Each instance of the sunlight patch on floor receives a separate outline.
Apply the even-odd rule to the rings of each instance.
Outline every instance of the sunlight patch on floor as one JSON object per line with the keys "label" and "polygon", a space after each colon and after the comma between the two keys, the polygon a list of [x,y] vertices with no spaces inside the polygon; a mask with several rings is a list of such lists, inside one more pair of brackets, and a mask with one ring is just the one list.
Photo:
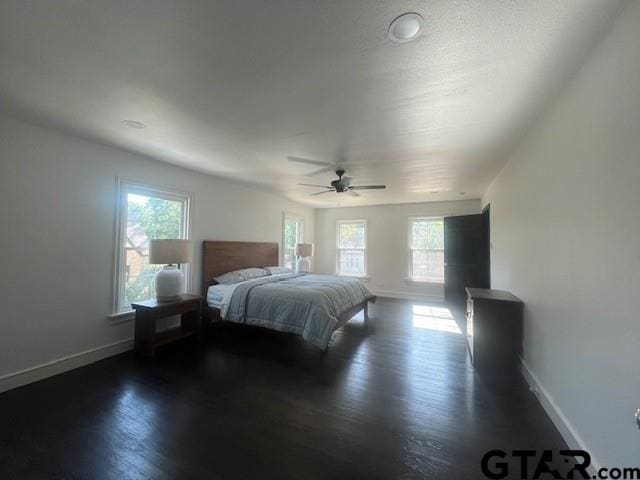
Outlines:
{"label": "sunlight patch on floor", "polygon": [[462,334],[449,309],[445,307],[415,304],[412,307],[413,318],[412,316],[413,328],[440,331],[458,334]]}

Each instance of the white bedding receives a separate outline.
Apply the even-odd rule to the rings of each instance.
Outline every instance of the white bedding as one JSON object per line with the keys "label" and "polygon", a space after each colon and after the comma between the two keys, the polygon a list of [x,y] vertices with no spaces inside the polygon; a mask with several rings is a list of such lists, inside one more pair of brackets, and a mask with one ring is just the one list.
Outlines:
{"label": "white bedding", "polygon": [[216,284],[209,287],[207,291],[207,304],[211,307],[221,309],[225,298],[225,294],[227,291],[232,289],[233,285]]}

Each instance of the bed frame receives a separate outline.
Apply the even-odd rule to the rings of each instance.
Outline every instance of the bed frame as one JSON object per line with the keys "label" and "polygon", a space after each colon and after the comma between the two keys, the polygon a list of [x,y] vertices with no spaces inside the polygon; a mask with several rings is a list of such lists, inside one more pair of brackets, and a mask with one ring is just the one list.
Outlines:
{"label": "bed frame", "polygon": [[[252,267],[262,267],[279,265],[279,243],[220,241],[203,241],[202,260],[202,294],[206,297],[209,286],[216,284],[214,277],[235,270]],[[375,302],[374,298],[357,305],[339,317],[336,330],[344,325],[359,312],[364,311],[365,327],[369,321],[368,312],[368,301]],[[211,322],[221,320],[219,309],[208,306],[205,301],[203,309],[203,320],[205,325]]]}

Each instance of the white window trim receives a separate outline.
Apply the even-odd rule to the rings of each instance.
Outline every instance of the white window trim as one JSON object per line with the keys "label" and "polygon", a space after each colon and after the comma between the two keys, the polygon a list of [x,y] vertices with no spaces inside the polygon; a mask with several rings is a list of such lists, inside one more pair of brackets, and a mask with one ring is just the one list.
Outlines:
{"label": "white window trim", "polygon": [[306,233],[305,216],[296,213],[288,211],[284,211],[282,216],[281,237],[280,260],[280,265],[284,267],[285,255],[285,225],[287,220],[291,220],[296,221],[300,223],[301,237],[298,241],[298,243],[305,243]]}
{"label": "white window trim", "polygon": [[[121,307],[120,302],[123,297],[124,284],[121,273],[125,267],[126,256],[124,254],[124,247],[126,240],[126,227],[123,223],[127,216],[127,207],[126,194],[134,193],[185,202],[182,238],[187,239],[192,239],[193,195],[174,188],[154,185],[116,177],[116,199],[115,225],[112,279],[113,283],[112,290],[112,314],[108,317],[116,322],[128,320],[134,318],[134,312],[130,309],[126,310]],[[186,264],[183,271],[185,279],[185,290],[190,291],[193,283],[192,279],[193,271],[190,264]]]}
{"label": "white window trim", "polygon": [[[357,218],[355,219],[347,219],[337,220],[335,223],[334,269],[336,275],[347,277],[356,278],[369,281],[371,268],[370,259],[370,241],[369,218]],[[340,273],[339,266],[339,224],[349,224],[352,223],[365,223],[365,273],[362,275],[344,274]]]}
{"label": "white window trim", "polygon": [[410,216],[406,218],[405,241],[406,249],[405,276],[404,283],[407,285],[425,285],[443,286],[445,282],[424,281],[413,279],[411,276],[412,267],[411,262],[411,225],[413,221],[430,220],[444,220],[443,216]]}

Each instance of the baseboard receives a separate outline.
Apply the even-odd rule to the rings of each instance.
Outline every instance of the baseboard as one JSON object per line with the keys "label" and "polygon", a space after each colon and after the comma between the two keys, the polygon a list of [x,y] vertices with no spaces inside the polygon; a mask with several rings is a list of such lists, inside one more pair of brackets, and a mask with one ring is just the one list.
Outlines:
{"label": "baseboard", "polygon": [[382,290],[375,290],[376,296],[381,297],[410,300],[416,301],[427,302],[444,302],[444,298],[439,295],[423,295],[407,292],[392,291]]}
{"label": "baseboard", "polygon": [[19,371],[0,376],[0,393],[62,373],[90,364],[95,362],[133,349],[133,338],[125,340],[81,352]]}
{"label": "baseboard", "polygon": [[556,403],[552,397],[523,359],[521,362],[523,375],[530,387],[532,392],[536,395],[540,403],[560,433],[570,449],[579,449],[588,452],[591,456],[592,473],[600,469],[602,464],[596,459],[592,450],[588,448],[584,441]]}

